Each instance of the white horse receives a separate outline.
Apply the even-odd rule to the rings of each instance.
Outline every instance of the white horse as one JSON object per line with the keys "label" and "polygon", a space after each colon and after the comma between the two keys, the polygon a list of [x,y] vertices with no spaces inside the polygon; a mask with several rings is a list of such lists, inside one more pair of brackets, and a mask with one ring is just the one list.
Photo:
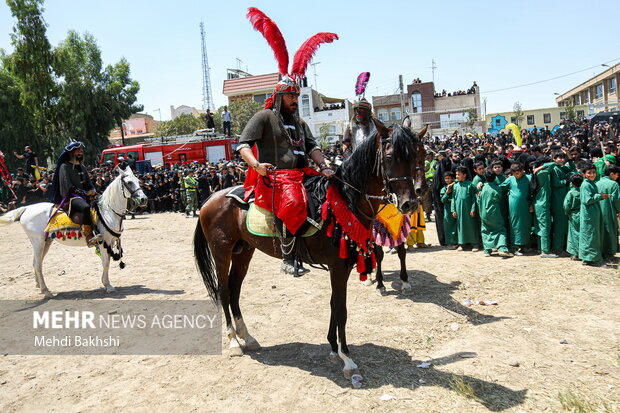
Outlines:
{"label": "white horse", "polygon": [[[111,258],[106,246],[114,246],[123,231],[123,222],[127,209],[127,200],[133,200],[141,206],[147,205],[147,198],[141,189],[140,183],[129,167],[124,170],[117,168],[119,174],[110,184],[98,200],[100,215],[97,220],[96,228],[102,236],[103,240],[100,246],[100,254],[103,268],[102,282],[107,292],[114,292],[115,288],[109,283],[108,272]],[[36,279],[36,287],[48,298],[54,297],[45,284],[42,272],[42,262],[54,239],[67,246],[87,247],[85,236],[78,239],[48,238],[45,234],[45,229],[55,206],[47,201],[16,209],[0,216],[0,224],[7,224],[19,221],[31,242],[34,253],[33,265]]]}

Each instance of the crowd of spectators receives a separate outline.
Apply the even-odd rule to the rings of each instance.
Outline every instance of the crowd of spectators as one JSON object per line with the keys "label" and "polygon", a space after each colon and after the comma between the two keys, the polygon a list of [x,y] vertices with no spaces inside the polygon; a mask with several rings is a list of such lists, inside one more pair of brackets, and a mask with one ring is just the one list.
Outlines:
{"label": "crowd of spectators", "polygon": [[445,89],[440,93],[435,93],[434,98],[448,97],[464,95],[475,94],[477,85],[475,80],[473,84],[468,90],[464,91],[465,90],[459,90],[454,92],[448,93]]}
{"label": "crowd of spectators", "polygon": [[331,110],[343,109],[346,107],[345,106],[344,102],[340,103],[334,103],[327,105],[327,104],[320,108],[318,106],[314,108],[314,111],[317,112]]}

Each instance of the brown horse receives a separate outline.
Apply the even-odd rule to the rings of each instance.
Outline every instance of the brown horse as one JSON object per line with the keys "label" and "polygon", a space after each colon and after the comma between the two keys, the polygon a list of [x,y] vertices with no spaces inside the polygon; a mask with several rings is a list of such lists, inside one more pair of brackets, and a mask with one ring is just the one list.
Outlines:
{"label": "brown horse", "polygon": [[[239,304],[241,286],[256,248],[273,257],[282,258],[278,239],[252,235],[246,228],[247,207],[226,196],[230,189],[219,191],[212,195],[201,208],[200,217],[194,236],[194,252],[197,265],[211,298],[220,300],[226,321],[230,355],[241,356],[244,350],[252,350],[260,348],[256,339],[250,335],[243,320]],[[370,229],[379,206],[386,198],[394,201],[401,213],[410,213],[418,208],[419,201],[418,196],[425,190],[424,167],[424,148],[419,139],[408,129],[395,125],[390,129],[376,121],[378,132],[362,143],[340,167],[329,184],[335,186],[346,201],[349,208],[366,228]],[[327,230],[325,225],[319,232],[303,241],[314,262],[327,265],[330,272],[332,293],[330,302],[331,314],[327,338],[331,346],[331,358],[335,359],[339,356],[344,362],[343,372],[347,378],[359,383],[362,378],[359,374],[357,366],[349,356],[345,332],[347,316],[346,298],[348,277],[355,263],[352,259],[339,259],[339,247],[327,235]],[[238,337],[244,341],[244,348],[239,344]],[[231,310],[235,323],[235,330],[230,314]]]}

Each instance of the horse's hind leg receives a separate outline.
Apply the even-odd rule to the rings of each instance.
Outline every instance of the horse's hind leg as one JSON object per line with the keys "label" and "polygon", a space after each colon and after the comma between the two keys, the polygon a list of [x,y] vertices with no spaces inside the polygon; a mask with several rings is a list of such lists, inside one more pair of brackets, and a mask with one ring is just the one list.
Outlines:
{"label": "horse's hind leg", "polygon": [[232,264],[229,276],[230,306],[235,323],[237,336],[245,342],[244,350],[249,351],[260,349],[260,345],[256,339],[250,335],[243,319],[240,308],[239,303],[241,286],[248,270],[249,265],[255,249],[252,249],[233,256]]}
{"label": "horse's hind leg", "polygon": [[411,294],[412,290],[411,284],[408,281],[408,276],[406,266],[406,253],[405,242],[397,247],[398,256],[400,261],[401,267],[400,273],[401,285],[401,292],[406,295]]}
{"label": "horse's hind leg", "polygon": [[229,341],[229,356],[243,356],[243,350],[237,338],[235,329],[233,325],[230,312],[231,298],[231,289],[229,277],[229,271],[232,255],[232,246],[220,246],[216,249],[212,249],[218,279],[219,291],[219,295],[226,322],[227,334]]}
{"label": "horse's hind leg", "polygon": [[33,248],[33,266],[35,274],[36,286],[38,288],[40,288],[40,292],[45,295],[46,298],[52,298],[53,296],[47,287],[44,280],[42,272],[42,265],[44,257],[48,251],[51,244],[53,240],[36,237],[38,238],[30,238]]}

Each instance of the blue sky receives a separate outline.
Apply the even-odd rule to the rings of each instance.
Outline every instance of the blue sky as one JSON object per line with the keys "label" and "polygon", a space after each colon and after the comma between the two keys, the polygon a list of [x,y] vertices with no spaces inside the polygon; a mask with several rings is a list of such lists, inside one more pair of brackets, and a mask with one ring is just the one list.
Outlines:
{"label": "blue sky", "polygon": [[[557,77],[608,62],[620,62],[620,26],[605,20],[618,12],[618,0],[582,2],[571,0],[473,1],[333,1],[316,0],[309,2],[285,1],[209,1],[115,0],[101,1],[49,0],[44,4],[50,42],[55,46],[72,30],[91,33],[98,41],[105,63],[114,63],[124,56],[131,63],[132,77],[140,82],[139,101],[154,118],[170,119],[170,105],[202,106],[201,50],[199,24],[202,19],[205,24],[212,86],[216,108],[227,103],[222,91],[227,68],[235,68],[239,57],[242,69],[254,74],[276,72],[277,67],[271,51],[260,34],[254,31],[245,17],[247,6],[258,7],[276,21],[285,37],[291,58],[301,43],[316,32],[329,31],[339,34],[340,40],[321,47],[315,58],[319,91],[330,96],[354,99],[354,80],[361,71],[372,72],[366,96],[394,93],[401,73],[406,83],[417,77],[425,81],[431,80],[431,59],[438,65],[435,75],[436,89],[451,91],[469,88],[475,79],[487,101],[487,113],[512,110],[514,102],[519,101],[527,109],[555,106],[554,92],[562,93],[604,69],[600,66],[573,75],[527,87],[492,93],[485,92]],[[0,47],[11,52],[10,35],[14,22],[6,2],[0,2]],[[309,82],[314,83],[312,68],[308,68]]]}

